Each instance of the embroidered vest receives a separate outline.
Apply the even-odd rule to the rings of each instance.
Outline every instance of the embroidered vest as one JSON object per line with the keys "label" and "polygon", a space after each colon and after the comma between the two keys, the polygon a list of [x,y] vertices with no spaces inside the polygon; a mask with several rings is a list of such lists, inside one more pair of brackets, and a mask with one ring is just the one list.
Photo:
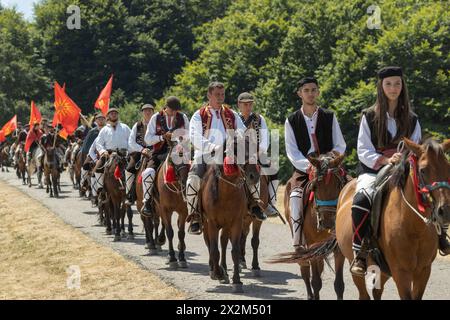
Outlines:
{"label": "embroidered vest", "polygon": [[[172,132],[180,128],[184,128],[184,120],[183,113],[177,112],[175,117],[174,122],[172,129],[169,129],[164,115],[164,111],[162,110],[157,114],[156,125],[156,135],[161,136],[168,132]],[[161,141],[153,146],[153,151],[160,154],[167,152],[167,145],[165,141]]]}
{"label": "embroidered vest", "polygon": [[[235,118],[234,114],[231,109],[228,105],[223,105],[220,111],[220,114],[225,130],[236,129],[235,124]],[[200,115],[202,122],[202,133],[205,138],[208,137],[212,119],[211,108],[208,106],[203,106],[200,110]]]}

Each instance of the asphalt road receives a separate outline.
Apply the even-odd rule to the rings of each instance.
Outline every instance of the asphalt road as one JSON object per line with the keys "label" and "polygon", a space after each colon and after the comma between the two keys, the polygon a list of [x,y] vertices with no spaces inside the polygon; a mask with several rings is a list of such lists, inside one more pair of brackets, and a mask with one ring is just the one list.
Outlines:
{"label": "asphalt road", "polygon": [[[44,191],[34,186],[30,188],[22,185],[13,172],[0,172],[0,179],[10,185],[14,186],[27,195],[39,201],[68,224],[80,230],[102,245],[108,246],[145,269],[157,275],[165,282],[185,292],[190,299],[215,299],[219,300],[236,299],[306,299],[306,290],[297,264],[270,264],[265,262],[277,254],[283,252],[291,251],[291,241],[290,232],[288,226],[267,222],[263,224],[261,232],[260,252],[261,278],[252,277],[250,270],[243,270],[241,277],[244,287],[244,293],[238,294],[233,294],[231,285],[224,285],[209,278],[208,257],[207,250],[202,236],[186,235],[188,269],[182,269],[172,270],[166,265],[167,243],[158,256],[149,256],[145,246],[145,239],[139,214],[135,211],[133,220],[136,239],[113,242],[113,236],[105,235],[105,228],[99,225],[97,219],[96,208],[92,208],[88,200],[80,199],[77,191],[73,189],[66,171],[62,176],[62,192],[59,199],[51,198]],[[423,299],[450,299],[450,260],[438,257],[433,264],[432,273]],[[322,276],[323,286],[321,293],[321,299],[336,299],[333,287],[334,273],[326,266]],[[346,287],[344,299],[358,299],[357,290],[353,283],[346,263],[344,277]],[[387,282],[383,299],[398,299],[397,290],[392,279]],[[228,252],[228,269],[232,268],[231,249],[229,245]],[[247,247],[247,262],[251,261],[251,248],[248,240]],[[175,236],[175,248],[178,242]],[[37,183],[34,176],[32,182]],[[230,278],[233,270],[229,270]]]}

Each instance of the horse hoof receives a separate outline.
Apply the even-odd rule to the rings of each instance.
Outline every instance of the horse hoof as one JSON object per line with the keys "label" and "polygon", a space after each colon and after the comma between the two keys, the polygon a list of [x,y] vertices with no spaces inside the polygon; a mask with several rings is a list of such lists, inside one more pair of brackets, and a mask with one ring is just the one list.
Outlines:
{"label": "horse hoof", "polygon": [[121,236],[119,235],[115,235],[114,240],[112,241],[117,242],[121,240]]}
{"label": "horse hoof", "polygon": [[218,279],[217,276],[212,272],[214,271],[210,271],[209,274],[211,279],[213,280],[217,280]]}
{"label": "horse hoof", "polygon": [[128,240],[134,240],[134,234],[130,233],[129,233],[127,237]]}
{"label": "horse hoof", "polygon": [[152,256],[158,255],[158,250],[156,249],[149,249],[149,255]]}
{"label": "horse hoof", "polygon": [[258,278],[261,277],[261,270],[257,269],[252,269],[251,271],[252,277]]}
{"label": "horse hoof", "polygon": [[220,284],[229,284],[230,282],[229,278],[227,277],[224,278],[219,280]]}
{"label": "horse hoof", "polygon": [[158,251],[162,251],[162,246],[158,244],[157,243],[156,248]]}
{"label": "horse hoof", "polygon": [[50,194],[50,198],[53,198],[55,196],[52,194]]}
{"label": "horse hoof", "polygon": [[106,230],[106,235],[112,235],[112,231],[110,230]]}
{"label": "horse hoof", "polygon": [[186,261],[179,261],[178,264],[179,268],[188,268],[188,265]]}
{"label": "horse hoof", "polygon": [[240,267],[240,271],[241,273],[242,269],[247,269],[247,267],[246,262],[240,262],[239,267]]}
{"label": "horse hoof", "polygon": [[169,264],[169,268],[172,269],[177,269],[178,267],[178,263],[177,261],[173,261],[168,263]]}
{"label": "horse hoof", "polygon": [[235,293],[241,293],[245,292],[243,290],[243,284],[241,283],[237,283],[239,284],[232,284],[232,292]]}
{"label": "horse hoof", "polygon": [[149,249],[149,243],[148,242],[146,243],[144,248],[147,249]]}
{"label": "horse hoof", "polygon": [[121,237],[126,237],[126,235],[125,231],[122,231],[121,233]]}

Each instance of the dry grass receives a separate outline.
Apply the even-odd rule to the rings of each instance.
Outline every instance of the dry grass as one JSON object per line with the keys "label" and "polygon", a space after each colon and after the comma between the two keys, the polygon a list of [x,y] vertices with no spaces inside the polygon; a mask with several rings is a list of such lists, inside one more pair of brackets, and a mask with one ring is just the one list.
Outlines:
{"label": "dry grass", "polygon": [[[185,295],[174,288],[166,285],[156,276],[140,268],[109,248],[101,246],[79,231],[66,224],[38,202],[12,187],[0,181],[0,268],[1,272],[0,281],[0,299],[183,299]],[[78,265],[81,271],[81,289],[68,289],[66,284],[69,275],[66,271],[70,265]]]}

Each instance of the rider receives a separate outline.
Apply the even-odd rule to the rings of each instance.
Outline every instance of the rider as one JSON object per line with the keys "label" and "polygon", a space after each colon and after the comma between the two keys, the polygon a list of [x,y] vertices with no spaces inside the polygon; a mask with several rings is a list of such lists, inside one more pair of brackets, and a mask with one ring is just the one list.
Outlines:
{"label": "rider", "polygon": [[[257,147],[259,164],[261,165],[261,159],[267,159],[267,154],[270,142],[269,139],[269,131],[265,120],[263,116],[254,112],[253,111],[254,97],[249,93],[245,92],[238,95],[238,106],[240,111],[239,115],[246,128],[255,130],[258,142]],[[265,213],[269,216],[275,216],[279,214],[278,210],[276,208],[276,202],[277,200],[276,195],[279,181],[276,173],[272,175],[268,175],[268,182],[269,202]],[[258,182],[254,189],[260,195],[260,187]],[[266,167],[268,164],[264,164]]]}
{"label": "rider", "polygon": [[149,157],[151,154],[151,148],[146,146],[145,137],[148,125],[148,124],[154,113],[154,107],[150,104],[144,104],[141,108],[142,116],[142,120],[136,122],[132,128],[128,143],[129,143],[129,161],[125,172],[126,182],[127,205],[131,206],[135,200],[135,189],[133,187],[138,168],[137,165],[141,160],[143,155]]}
{"label": "rider", "polygon": [[[125,154],[128,150],[128,141],[131,131],[127,124],[119,122],[119,110],[115,108],[110,108],[106,114],[107,120],[107,124],[100,132],[97,138],[96,149],[100,156],[97,166],[103,167],[110,151],[118,151]],[[103,190],[104,182],[104,170],[98,169],[95,173],[97,193],[99,193]]]}
{"label": "rider", "polygon": [[169,150],[167,141],[173,141],[176,137],[180,141],[187,138],[189,127],[189,120],[187,116],[181,112],[181,104],[179,99],[175,96],[171,96],[166,99],[166,103],[164,109],[153,115],[149,123],[145,136],[145,143],[149,146],[153,146],[153,151],[147,164],[147,168],[142,173],[144,207],[143,214],[151,214],[151,196],[157,169],[160,165],[167,157]]}
{"label": "rider", "polygon": [[287,118],[285,122],[285,143],[287,156],[295,170],[289,182],[290,186],[289,205],[291,216],[293,236],[293,246],[297,249],[305,244],[302,231],[303,221],[303,196],[304,188],[308,180],[308,176],[307,171],[311,164],[307,158],[311,153],[324,154],[331,152],[336,156],[345,152],[346,146],[339,124],[336,117],[332,111],[318,107],[317,100],[320,94],[318,82],[314,77],[306,77],[299,81],[296,89],[296,93],[302,101],[301,107]]}
{"label": "rider", "polygon": [[[358,137],[357,150],[359,161],[359,168],[361,173],[358,177],[352,208],[353,232],[353,242],[354,258],[350,270],[353,275],[364,276],[367,268],[366,260],[367,256],[367,250],[365,238],[368,232],[372,199],[375,192],[374,187],[376,176],[382,167],[388,164],[395,164],[400,161],[402,154],[397,151],[397,145],[405,136],[418,144],[421,139],[421,129],[417,115],[412,112],[407,89],[401,67],[385,67],[378,72],[377,97],[376,104],[367,109],[363,109]],[[446,239],[446,231],[439,238],[439,247],[444,254],[450,254],[450,245]]]}
{"label": "rider", "polygon": [[[188,232],[192,234],[201,234],[202,230],[201,221],[201,216],[198,209],[198,195],[200,191],[201,184],[201,180],[206,171],[207,165],[206,159],[224,152],[223,147],[227,137],[227,130],[235,130],[242,133],[247,129],[238,115],[228,106],[224,104],[225,96],[225,87],[223,83],[219,82],[213,82],[209,84],[207,93],[208,103],[195,112],[191,120],[189,133],[191,141],[195,149],[194,159],[187,179],[186,194],[188,209],[188,216],[187,220],[190,221]],[[265,216],[258,205],[253,211],[259,220],[264,220]],[[259,203],[259,199],[255,199],[255,203]]]}

